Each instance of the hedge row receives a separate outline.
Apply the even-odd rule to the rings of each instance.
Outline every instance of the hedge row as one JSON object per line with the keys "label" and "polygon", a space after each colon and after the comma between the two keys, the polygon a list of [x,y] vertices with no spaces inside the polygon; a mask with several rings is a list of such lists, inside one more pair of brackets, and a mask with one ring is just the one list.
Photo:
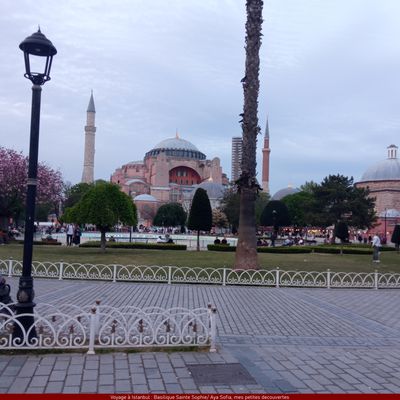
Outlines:
{"label": "hedge row", "polygon": [[[44,241],[33,241],[33,245],[54,245],[58,246],[62,244],[63,243],[53,240],[49,240],[51,241],[42,240]],[[16,240],[16,243],[20,244],[24,244],[24,240]]]}
{"label": "hedge row", "polygon": [[[186,250],[188,246],[183,245],[164,243],[143,243],[121,242],[107,242],[106,247],[109,248],[137,249],[146,249],[169,250]],[[90,241],[79,245],[80,247],[91,248],[96,248],[100,247],[100,241]]]}
{"label": "hedge row", "polygon": [[[341,254],[341,246],[295,246],[291,247],[283,246],[279,246],[277,247],[257,247],[257,251],[260,253],[269,253],[292,254],[301,254],[315,252],[315,253],[336,254]],[[343,254],[349,254],[368,255],[373,253],[371,247],[365,248],[343,247]],[[235,252],[237,247],[233,246],[215,245],[211,244],[207,246],[209,251]],[[388,248],[385,248],[387,252]]]}

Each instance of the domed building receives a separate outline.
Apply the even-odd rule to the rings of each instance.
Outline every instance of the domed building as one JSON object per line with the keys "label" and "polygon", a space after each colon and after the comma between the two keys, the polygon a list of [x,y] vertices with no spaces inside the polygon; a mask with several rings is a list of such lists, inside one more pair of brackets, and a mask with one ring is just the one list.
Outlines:
{"label": "domed building", "polygon": [[199,184],[194,186],[190,192],[185,193],[183,204],[183,206],[187,212],[190,208],[191,202],[196,191],[199,188],[206,190],[210,203],[212,209],[215,209],[219,207],[222,199],[227,188],[227,186],[220,183],[216,183],[211,179],[203,182]]}
{"label": "domed building", "polygon": [[287,187],[279,190],[272,196],[271,200],[281,200],[285,197],[289,195],[291,195],[299,192],[301,191],[297,188],[295,188],[290,185]]}
{"label": "domed building", "polygon": [[170,202],[183,202],[186,194],[192,191],[195,186],[210,179],[215,183],[222,185],[228,184],[228,180],[220,164],[220,159],[216,157],[210,160],[192,143],[181,138],[176,133],[175,137],[166,139],[157,144],[144,155],[144,159],[140,161],[133,161],[123,165],[115,170],[111,177],[111,182],[119,184],[123,191],[136,200],[140,194],[151,195],[156,201],[158,205]]}
{"label": "domed building", "polygon": [[356,187],[368,188],[371,196],[375,198],[376,204],[376,213],[378,217],[377,225],[372,231],[379,233],[384,233],[386,225],[386,235],[390,235],[393,230],[396,223],[400,223],[400,162],[397,156],[398,147],[393,144],[387,147],[388,154],[386,159],[378,163],[373,165],[366,170],[359,181],[355,183]]}

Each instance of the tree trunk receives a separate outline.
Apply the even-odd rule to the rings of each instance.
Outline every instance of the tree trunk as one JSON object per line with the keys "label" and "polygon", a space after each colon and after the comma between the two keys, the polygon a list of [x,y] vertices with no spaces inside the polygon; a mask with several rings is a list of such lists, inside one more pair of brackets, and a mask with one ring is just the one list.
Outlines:
{"label": "tree trunk", "polygon": [[102,252],[105,252],[106,248],[106,230],[101,230],[101,248]]}
{"label": "tree trunk", "polygon": [[242,154],[241,175],[237,182],[238,189],[240,193],[240,209],[238,241],[235,258],[235,269],[258,269],[255,212],[255,203],[259,188],[256,178],[256,160],[257,136],[260,131],[258,124],[259,66],[260,62],[259,55],[259,51],[261,43],[262,10],[263,4],[263,0],[247,0],[246,5],[247,14],[246,31],[246,49],[245,76],[242,80],[244,93],[244,104],[242,124],[242,133],[243,139]]}
{"label": "tree trunk", "polygon": [[200,251],[200,232],[198,229],[197,234],[197,251]]}

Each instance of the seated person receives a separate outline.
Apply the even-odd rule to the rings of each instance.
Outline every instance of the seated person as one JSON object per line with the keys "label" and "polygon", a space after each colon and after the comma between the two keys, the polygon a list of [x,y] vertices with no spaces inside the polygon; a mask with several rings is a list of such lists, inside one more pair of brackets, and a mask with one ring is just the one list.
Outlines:
{"label": "seated person", "polygon": [[159,243],[166,243],[165,239],[164,239],[160,236],[158,237],[156,242]]}

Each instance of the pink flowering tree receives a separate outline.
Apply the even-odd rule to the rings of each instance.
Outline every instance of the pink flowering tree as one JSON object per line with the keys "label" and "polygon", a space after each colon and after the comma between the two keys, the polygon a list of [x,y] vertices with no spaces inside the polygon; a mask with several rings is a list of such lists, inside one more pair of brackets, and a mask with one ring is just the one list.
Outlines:
{"label": "pink flowering tree", "polygon": [[[14,150],[5,148],[0,146],[0,222],[12,217],[17,223],[22,216],[25,206],[28,164],[28,158],[21,153]],[[38,166],[38,182],[36,204],[50,204],[55,210],[61,200],[62,202],[64,185],[60,171],[56,171],[41,162]]]}

